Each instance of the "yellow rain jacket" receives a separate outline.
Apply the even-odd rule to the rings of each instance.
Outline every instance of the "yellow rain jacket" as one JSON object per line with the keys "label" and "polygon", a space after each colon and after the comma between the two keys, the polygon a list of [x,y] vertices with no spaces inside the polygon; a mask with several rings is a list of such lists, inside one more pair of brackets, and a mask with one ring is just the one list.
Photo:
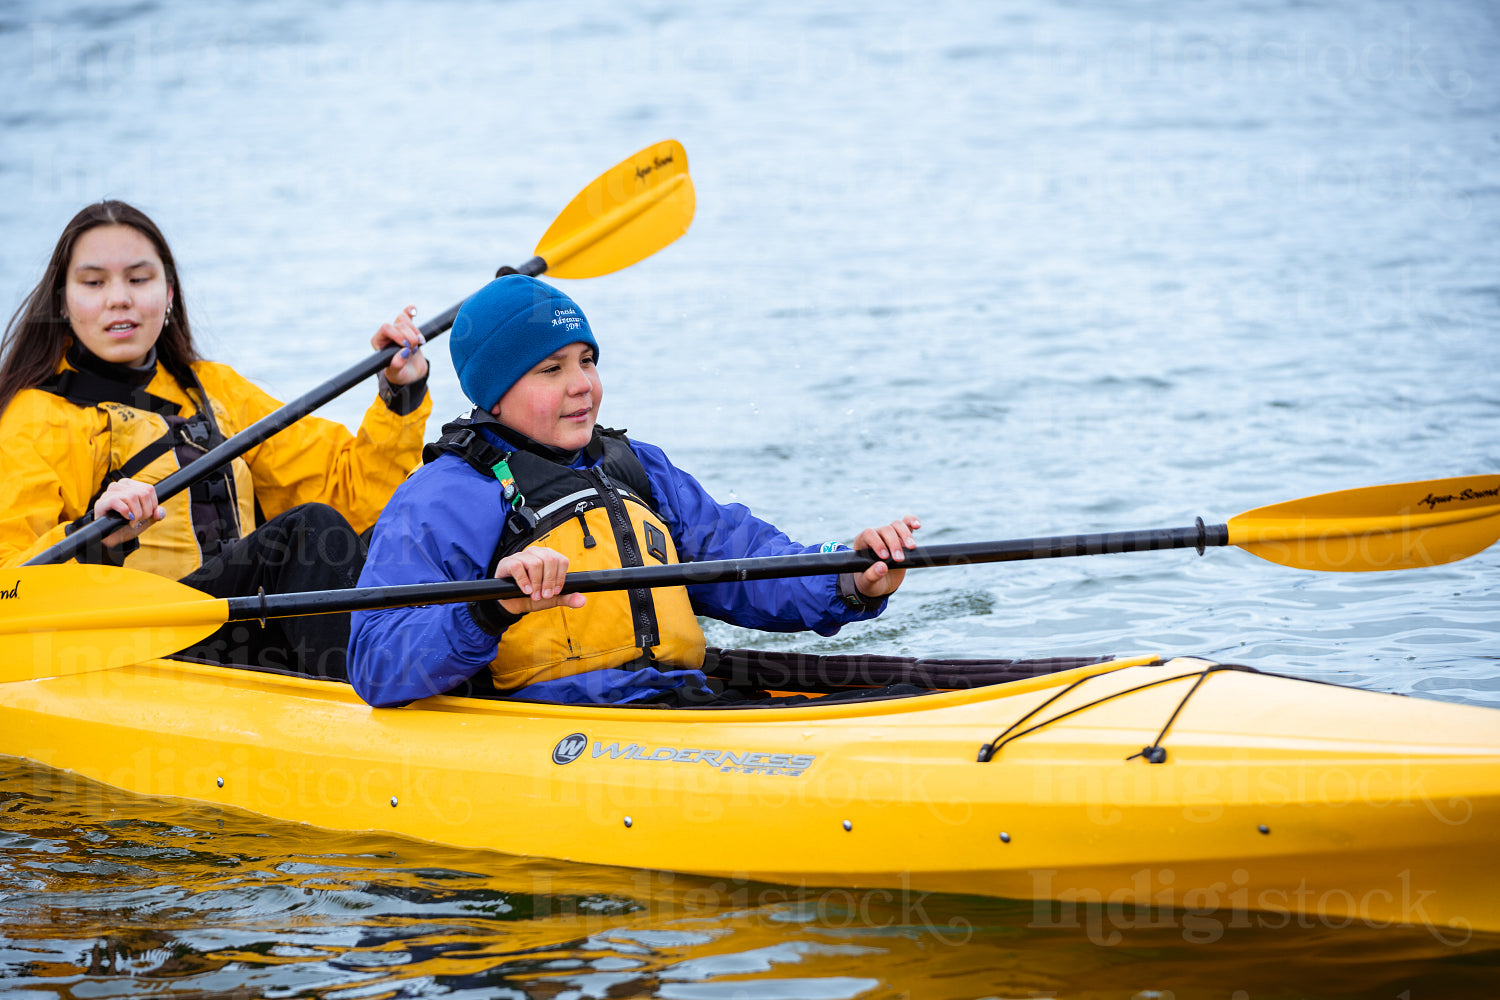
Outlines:
{"label": "yellow rain jacket", "polygon": [[[114,402],[81,406],[42,388],[20,391],[0,417],[0,567],[17,566],[63,539],[68,525],[89,512],[107,480],[169,431],[169,421],[158,412]],[[356,436],[337,422],[308,415],[233,460],[228,481],[220,479],[230,498],[219,506],[235,523],[225,526],[226,540],[247,535],[256,525],[257,510],[266,520],[300,503],[323,502],[339,510],[359,533],[372,526],[399,483],[419,464],[425,422],[433,404],[427,396],[413,412],[400,417],[378,398],[367,411]],[[167,517],[139,535],[140,547],[125,558],[125,565],[177,579],[200,567],[203,557],[194,528],[189,490],[162,502]],[[192,369],[209,401],[220,434],[226,439],[279,408],[280,403],[226,365],[199,361]],[[179,407],[179,417],[192,418],[200,402],[159,364],[144,391]],[[145,483],[157,483],[179,468],[179,456],[192,456],[192,449],[166,449],[129,477]],[[58,373],[73,369],[65,359]]]}

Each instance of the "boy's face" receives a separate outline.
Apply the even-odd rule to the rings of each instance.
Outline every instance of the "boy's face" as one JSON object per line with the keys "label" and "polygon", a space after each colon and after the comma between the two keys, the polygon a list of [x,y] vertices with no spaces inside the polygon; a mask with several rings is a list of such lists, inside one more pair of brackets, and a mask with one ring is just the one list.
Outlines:
{"label": "boy's face", "polygon": [[504,424],[543,444],[568,451],[583,449],[591,439],[602,397],[602,385],[595,363],[593,346],[583,343],[573,343],[555,352],[535,366],[509,389],[491,411]]}

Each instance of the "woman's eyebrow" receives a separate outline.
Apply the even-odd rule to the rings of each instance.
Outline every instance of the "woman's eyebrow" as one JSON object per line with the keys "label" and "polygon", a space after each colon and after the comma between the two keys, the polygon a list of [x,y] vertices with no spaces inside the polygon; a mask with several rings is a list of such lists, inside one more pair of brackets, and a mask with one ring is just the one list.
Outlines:
{"label": "woman's eyebrow", "polygon": [[[109,269],[105,266],[100,264],[86,262],[78,265],[73,268],[74,272],[83,271],[105,271]],[[134,263],[125,265],[124,270],[132,270],[143,267],[155,267],[154,262],[148,259],[143,259]]]}

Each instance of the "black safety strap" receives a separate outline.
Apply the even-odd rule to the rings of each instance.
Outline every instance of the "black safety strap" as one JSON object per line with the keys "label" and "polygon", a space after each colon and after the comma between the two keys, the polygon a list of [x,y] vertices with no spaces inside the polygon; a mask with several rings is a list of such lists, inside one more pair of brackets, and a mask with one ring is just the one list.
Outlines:
{"label": "black safety strap", "polygon": [[[238,516],[237,489],[229,466],[225,464],[189,487],[190,514],[202,560],[206,561],[219,554],[227,544],[238,539],[241,534]],[[180,467],[185,467],[225,440],[218,426],[210,400],[191,367],[174,373],[189,395],[197,394],[198,407],[196,413],[171,428],[178,438],[175,449]]]}
{"label": "black safety strap", "polygon": [[[636,567],[644,565],[638,542],[622,498],[615,488],[610,478],[600,467],[587,470],[587,474],[599,483],[600,495],[604,497],[611,526],[615,536],[622,568]],[[633,588],[627,591],[637,645],[649,655],[651,650],[660,644],[659,626],[652,594],[648,588]]]}
{"label": "black safety strap", "polygon": [[425,446],[423,452],[423,463],[432,463],[440,454],[452,454],[461,458],[476,471],[487,478],[498,478],[495,470],[498,465],[508,459],[510,453],[494,445],[472,427],[462,426],[445,432],[438,440]]}
{"label": "black safety strap", "polygon": [[[83,368],[64,370],[38,386],[80,407],[96,407],[106,402],[151,412],[163,417],[168,426],[168,432],[133,455],[120,467],[109,471],[88,503],[88,512],[69,527],[75,529],[93,521],[92,507],[111,483],[137,475],[164,454],[176,450],[180,469],[224,441],[207,395],[190,366],[174,374],[190,394],[195,392],[199,407],[192,416],[183,418],[178,404],[146,392],[144,385],[134,386]],[[227,542],[238,538],[237,492],[229,467],[225,465],[189,488],[190,517],[203,561],[214,557]]]}
{"label": "black safety strap", "polygon": [[[479,474],[502,482],[505,501],[510,507],[501,541],[487,570],[492,575],[499,560],[545,530],[513,480],[508,461],[517,453],[495,446],[476,428],[488,424],[502,426],[491,415],[477,408],[469,416],[446,426],[438,440],[424,448],[423,461],[430,463],[443,454],[455,454]],[[600,465],[578,472],[597,483],[597,493],[606,509],[623,567],[644,565],[638,540],[625,507],[624,497],[639,500],[630,489],[617,485]],[[651,590],[637,587],[627,591],[636,643],[650,659],[652,649],[660,645],[660,628]],[[508,440],[515,437],[519,449],[552,462],[566,462],[577,453],[565,453],[533,441],[509,428],[503,428]],[[593,504],[585,501],[586,506],[576,505],[551,513],[548,524],[578,517]],[[604,445],[596,434],[584,450],[584,456],[596,464],[604,455]],[[666,562],[664,538],[656,547],[662,550],[661,561]],[[582,521],[587,545],[590,539],[586,523]]]}
{"label": "black safety strap", "polygon": [[134,386],[85,370],[67,369],[35,387],[59,396],[79,407],[95,407],[107,401],[167,416],[176,416],[180,411],[180,405],[146,392],[144,386]]}
{"label": "black safety strap", "polygon": [[508,506],[502,543],[497,550],[495,562],[509,549],[510,543],[533,532],[537,524],[537,516],[526,504],[526,499],[515,482],[507,463],[513,453],[497,447],[471,426],[457,426],[449,425],[449,429],[435,442],[424,447],[423,458],[425,463],[430,463],[442,454],[455,454],[482,476],[499,481],[502,485],[504,500]]}

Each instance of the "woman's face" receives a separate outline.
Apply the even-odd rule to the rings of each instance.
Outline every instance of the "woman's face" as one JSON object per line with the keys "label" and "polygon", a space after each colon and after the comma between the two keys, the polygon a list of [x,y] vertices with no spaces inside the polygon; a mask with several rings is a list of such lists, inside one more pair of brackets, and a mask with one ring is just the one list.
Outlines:
{"label": "woman's face", "polygon": [[65,314],[77,339],[93,354],[108,362],[136,366],[143,363],[160,336],[173,293],[167,282],[164,266],[152,242],[136,229],[123,225],[104,225],[89,230],[76,241],[67,270],[65,289]]}

